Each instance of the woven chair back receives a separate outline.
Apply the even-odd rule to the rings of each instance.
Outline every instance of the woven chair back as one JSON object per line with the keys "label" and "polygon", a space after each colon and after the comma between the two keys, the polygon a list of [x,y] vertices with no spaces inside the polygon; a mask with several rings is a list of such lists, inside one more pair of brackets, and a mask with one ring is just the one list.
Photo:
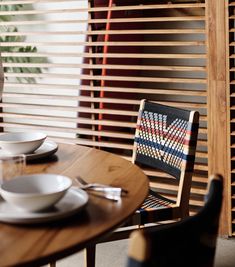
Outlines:
{"label": "woven chair back", "polygon": [[191,172],[193,169],[195,158],[195,153],[198,129],[198,122],[199,114],[195,111],[190,111],[172,107],[162,105],[142,99],[140,107],[135,138],[133,156],[132,160],[134,163],[138,163],[153,167],[164,171],[179,179],[182,171]]}

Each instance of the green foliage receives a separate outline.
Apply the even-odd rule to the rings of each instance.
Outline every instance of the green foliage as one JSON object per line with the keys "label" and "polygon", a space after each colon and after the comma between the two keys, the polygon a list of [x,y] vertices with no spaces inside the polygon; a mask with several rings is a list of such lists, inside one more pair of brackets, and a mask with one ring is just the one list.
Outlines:
{"label": "green foliage", "polygon": [[[0,31],[10,34],[0,37],[0,43],[17,42],[25,42],[25,36],[15,35],[11,33],[17,33],[18,31],[17,27],[13,26],[0,26]],[[0,46],[0,52],[15,53],[37,53],[37,47],[27,46]],[[16,57],[11,56],[3,58],[3,62],[8,63],[40,63],[45,62],[45,59],[36,57]],[[36,68],[18,67],[4,67],[4,72],[19,73],[40,73],[42,72],[41,68],[35,67]],[[23,4],[17,4],[13,5],[0,5],[0,11],[17,11],[23,8]],[[0,15],[0,22],[7,22],[12,20],[13,15]],[[25,80],[25,81],[33,83],[36,80],[33,78],[19,78],[18,76],[17,80],[21,82]],[[0,2],[2,1],[4,0],[0,0]]]}

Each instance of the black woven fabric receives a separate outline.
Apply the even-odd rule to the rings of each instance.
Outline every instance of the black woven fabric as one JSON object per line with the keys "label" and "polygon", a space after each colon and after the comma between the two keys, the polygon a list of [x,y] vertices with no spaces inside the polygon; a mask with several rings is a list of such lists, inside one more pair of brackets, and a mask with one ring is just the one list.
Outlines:
{"label": "black woven fabric", "polygon": [[198,129],[198,124],[193,124],[190,120],[190,111],[180,109],[161,105],[159,104],[146,101],[143,107],[140,111],[137,128],[135,139],[136,149],[136,157],[135,162],[147,165],[164,171],[170,174],[176,178],[180,178],[181,171],[184,169],[192,170],[195,158],[194,157],[194,153],[191,154],[190,148],[195,147],[196,143],[195,136]]}

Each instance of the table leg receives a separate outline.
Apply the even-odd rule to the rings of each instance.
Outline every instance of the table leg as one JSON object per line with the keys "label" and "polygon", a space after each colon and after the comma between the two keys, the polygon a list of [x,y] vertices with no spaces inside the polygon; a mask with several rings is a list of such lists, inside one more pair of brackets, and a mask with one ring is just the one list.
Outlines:
{"label": "table leg", "polygon": [[84,252],[85,258],[84,257],[85,262],[85,266],[88,267],[95,267],[95,258],[96,250],[96,246],[95,244],[93,245],[94,244],[87,246]]}

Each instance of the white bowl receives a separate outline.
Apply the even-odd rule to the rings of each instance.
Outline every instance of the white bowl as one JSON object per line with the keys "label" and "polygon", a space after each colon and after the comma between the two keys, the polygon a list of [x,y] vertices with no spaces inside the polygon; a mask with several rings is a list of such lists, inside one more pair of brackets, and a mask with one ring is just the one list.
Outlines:
{"label": "white bowl", "polygon": [[36,132],[16,132],[12,133],[8,133],[1,135],[0,136],[0,147],[7,152],[14,155],[19,154],[25,154],[34,152],[36,149],[40,147],[46,138],[48,136],[44,133]]}
{"label": "white bowl", "polygon": [[17,207],[29,212],[33,212],[42,210],[48,208],[52,206],[62,198],[66,192],[71,186],[72,182],[70,178],[64,176],[53,174],[36,174],[32,175],[28,175],[20,176],[11,180],[6,181],[1,185],[0,190],[1,196],[8,202]]}

